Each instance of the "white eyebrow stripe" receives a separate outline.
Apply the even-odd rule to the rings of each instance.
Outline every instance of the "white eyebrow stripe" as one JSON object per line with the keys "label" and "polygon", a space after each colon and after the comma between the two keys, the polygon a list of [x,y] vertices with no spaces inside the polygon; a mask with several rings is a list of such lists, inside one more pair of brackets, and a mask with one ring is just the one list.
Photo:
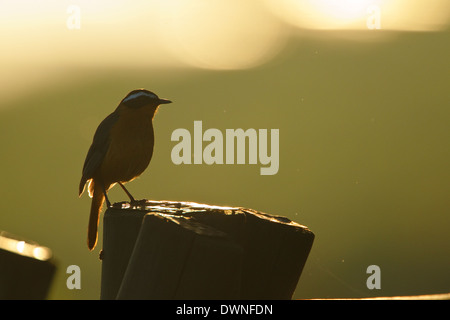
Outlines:
{"label": "white eyebrow stripe", "polygon": [[154,94],[143,91],[141,91],[133,94],[124,99],[123,102],[125,102],[129,101],[133,99],[135,99],[141,96],[147,96],[153,98],[158,98]]}

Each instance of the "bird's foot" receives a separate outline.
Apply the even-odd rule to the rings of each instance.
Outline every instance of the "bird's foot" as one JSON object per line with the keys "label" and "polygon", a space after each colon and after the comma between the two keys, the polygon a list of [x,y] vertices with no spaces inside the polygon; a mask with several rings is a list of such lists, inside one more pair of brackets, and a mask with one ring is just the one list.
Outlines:
{"label": "bird's foot", "polygon": [[130,200],[130,202],[129,202],[131,207],[142,207],[142,208],[146,206],[147,201],[146,199],[138,200],[132,199],[134,200]]}

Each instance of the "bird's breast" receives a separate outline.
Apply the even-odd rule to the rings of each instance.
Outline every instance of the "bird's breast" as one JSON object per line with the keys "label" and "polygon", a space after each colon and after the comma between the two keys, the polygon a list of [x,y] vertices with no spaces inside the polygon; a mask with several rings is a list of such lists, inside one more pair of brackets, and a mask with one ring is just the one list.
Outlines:
{"label": "bird's breast", "polygon": [[146,169],[150,162],[153,153],[154,139],[154,135],[151,117],[136,113],[129,113],[121,114],[119,118],[111,130],[109,147],[101,167],[102,176],[106,180],[110,180],[111,183],[118,182],[126,182],[131,180],[140,175]]}

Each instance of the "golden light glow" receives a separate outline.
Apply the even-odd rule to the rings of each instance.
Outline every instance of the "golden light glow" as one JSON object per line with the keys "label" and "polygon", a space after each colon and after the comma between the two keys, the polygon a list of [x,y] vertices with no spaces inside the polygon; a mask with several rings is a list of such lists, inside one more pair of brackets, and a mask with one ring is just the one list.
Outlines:
{"label": "golden light glow", "polygon": [[52,252],[49,248],[41,246],[35,243],[33,243],[23,240],[18,239],[15,237],[3,231],[0,234],[0,249],[12,252],[18,254],[39,260],[44,261],[49,260],[52,256]]}
{"label": "golden light glow", "polygon": [[300,28],[311,29],[324,29],[331,30],[335,29],[368,30],[368,20],[374,18],[373,16],[376,12],[380,21],[380,29],[387,30],[428,31],[433,31],[440,30],[448,26],[450,22],[450,1],[444,0],[433,0],[429,1],[417,0],[305,0],[265,0],[272,11],[285,21]]}
{"label": "golden light glow", "polygon": [[[218,70],[241,69],[256,67],[272,59],[283,49],[288,36],[302,35],[302,29],[349,30],[365,30],[372,29],[412,31],[435,31],[448,27],[450,19],[450,0],[250,0],[246,1],[232,0],[151,0],[141,1],[107,0],[67,2],[63,1],[3,0],[0,4],[0,33],[4,50],[0,50],[0,59],[3,63],[0,84],[3,89],[3,106],[8,98],[20,96],[23,87],[56,86],[66,79],[73,79],[76,75],[69,72],[83,68],[107,68],[111,67],[168,69],[192,67]],[[285,22],[300,28],[293,29]]]}
{"label": "golden light glow", "polygon": [[409,31],[438,31],[447,28],[450,24],[450,1],[446,0],[430,0],[426,1],[416,0],[401,0],[391,1],[383,0],[383,14],[385,17],[385,26],[387,29]]}
{"label": "golden light glow", "polygon": [[22,253],[24,252],[25,245],[25,241],[18,241],[16,244],[16,248],[17,252]]}
{"label": "golden light glow", "polygon": [[51,254],[48,248],[42,247],[38,246],[40,247],[35,247],[32,251],[32,255],[37,259],[43,261],[47,260],[51,258]]}
{"label": "golden light glow", "polygon": [[118,0],[78,1],[74,4],[49,1],[41,1],[38,6],[33,0],[19,2],[8,1],[0,6],[0,24],[3,30],[8,30],[2,40],[7,40],[13,44],[15,49],[0,53],[12,59],[17,59],[17,55],[22,56],[29,64],[39,59],[40,65],[55,64],[80,64],[91,66],[124,64],[143,67],[168,67],[191,66],[214,69],[238,69],[257,66],[271,58],[281,49],[284,42],[281,23],[261,5],[257,1],[219,0],[193,0],[189,1],[177,0],[130,1]]}
{"label": "golden light glow", "polygon": [[158,1],[158,10],[165,19],[159,25],[158,32],[162,35],[165,44],[172,54],[185,63],[198,67],[210,69],[242,69],[256,66],[266,61],[279,51],[284,43],[284,38],[280,24],[260,6],[251,1],[227,0],[229,1],[214,0],[204,1],[200,0],[182,1],[173,1]]}
{"label": "golden light glow", "polygon": [[375,1],[369,0],[338,0],[340,1],[332,0],[318,0],[314,1],[309,1],[309,3],[313,4],[319,13],[322,13],[327,16],[333,19],[348,20],[352,20],[360,18],[366,14],[366,9]]}

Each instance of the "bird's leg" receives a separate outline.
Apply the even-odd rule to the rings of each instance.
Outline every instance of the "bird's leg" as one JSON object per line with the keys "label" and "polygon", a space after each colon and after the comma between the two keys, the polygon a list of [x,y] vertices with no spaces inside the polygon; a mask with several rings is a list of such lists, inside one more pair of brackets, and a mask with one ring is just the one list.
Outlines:
{"label": "bird's leg", "polygon": [[125,187],[121,182],[118,182],[119,184],[125,192],[130,199],[130,205],[133,207],[145,206],[147,200],[135,200],[133,196],[131,194]]}
{"label": "bird's leg", "polygon": [[104,194],[107,206],[107,207],[111,207],[111,202],[110,202],[108,197],[107,194],[107,193],[104,186],[102,185],[103,194]]}
{"label": "bird's leg", "polygon": [[134,203],[137,201],[134,198],[121,182],[118,182],[118,183],[122,188],[127,195],[130,199],[130,203]]}

